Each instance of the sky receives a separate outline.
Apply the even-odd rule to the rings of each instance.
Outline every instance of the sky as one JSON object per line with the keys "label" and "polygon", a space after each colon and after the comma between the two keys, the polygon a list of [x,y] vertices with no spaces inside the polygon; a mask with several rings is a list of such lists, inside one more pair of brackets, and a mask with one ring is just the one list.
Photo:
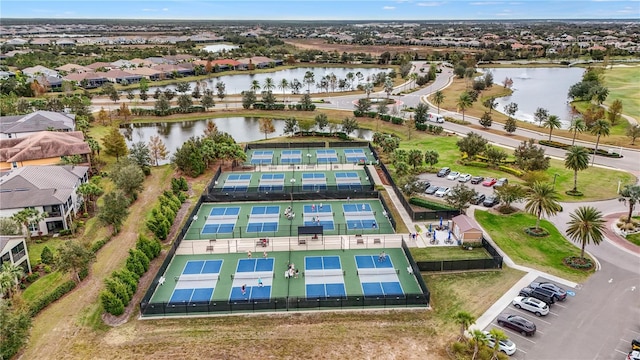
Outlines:
{"label": "sky", "polygon": [[347,0],[341,1],[319,0],[259,1],[239,0],[177,0],[169,1],[141,0],[121,1],[89,0],[55,1],[20,0],[1,0],[0,5],[0,18],[26,18],[131,19],[187,19],[210,20],[426,20],[480,20],[527,19],[640,19],[640,0],[553,0],[473,1],[451,0],[436,1],[422,0]]}

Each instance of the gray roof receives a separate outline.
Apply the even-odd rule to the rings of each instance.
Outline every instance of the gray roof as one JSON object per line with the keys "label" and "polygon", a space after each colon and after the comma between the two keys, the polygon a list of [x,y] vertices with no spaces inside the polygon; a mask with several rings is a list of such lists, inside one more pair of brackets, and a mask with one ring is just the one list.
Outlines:
{"label": "gray roof", "polygon": [[78,180],[84,177],[89,168],[85,166],[28,166],[12,170],[9,174],[0,178],[0,209],[10,209],[58,204],[66,202],[73,192]]}
{"label": "gray roof", "polygon": [[14,133],[20,133],[41,131],[45,131],[51,128],[55,130],[74,131],[75,114],[71,114],[47,111],[37,111],[26,115],[8,116],[0,116],[0,132],[5,134]]}
{"label": "gray roof", "polygon": [[5,249],[5,248],[10,241],[14,240],[18,240],[25,239],[21,236],[6,236],[2,235],[4,236],[0,236],[0,252]]}

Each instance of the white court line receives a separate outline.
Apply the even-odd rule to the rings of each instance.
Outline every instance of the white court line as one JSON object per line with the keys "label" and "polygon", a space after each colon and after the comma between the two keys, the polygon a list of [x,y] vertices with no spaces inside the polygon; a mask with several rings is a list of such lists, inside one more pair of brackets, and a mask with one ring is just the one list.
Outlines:
{"label": "white court line", "polygon": [[494,323],[491,324],[495,326],[495,327],[504,331],[515,334],[517,336],[534,344],[536,344],[536,342],[525,337],[521,335],[519,334],[521,333],[515,332],[515,331],[505,327],[499,326],[498,324]]}

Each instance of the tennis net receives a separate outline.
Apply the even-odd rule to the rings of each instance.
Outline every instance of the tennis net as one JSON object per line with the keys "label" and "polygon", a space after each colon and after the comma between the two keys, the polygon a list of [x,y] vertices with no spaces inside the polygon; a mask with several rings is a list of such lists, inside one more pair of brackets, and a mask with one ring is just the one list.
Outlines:
{"label": "tennis net", "polygon": [[399,274],[399,270],[398,269],[390,268],[360,268],[356,271],[358,275],[375,275],[394,274]]}
{"label": "tennis net", "polygon": [[233,279],[256,279],[261,278],[274,277],[274,273],[272,272],[238,272],[236,273],[231,275],[232,280]]}
{"label": "tennis net", "polygon": [[326,269],[322,270],[308,270],[305,272],[303,272],[303,276],[308,277],[325,277],[338,276],[342,276],[347,275],[345,271],[341,269]]}
{"label": "tennis net", "polygon": [[218,280],[219,276],[219,272],[214,274],[210,273],[208,274],[183,274],[176,278],[176,281],[214,281]]}
{"label": "tennis net", "polygon": [[347,218],[347,220],[370,220],[375,219],[375,215],[371,212],[360,212],[356,213],[348,212],[350,213],[345,213],[345,218]]}
{"label": "tennis net", "polygon": [[281,214],[276,213],[274,214],[251,214],[250,217],[252,219],[272,219],[275,221],[277,221],[280,215]]}

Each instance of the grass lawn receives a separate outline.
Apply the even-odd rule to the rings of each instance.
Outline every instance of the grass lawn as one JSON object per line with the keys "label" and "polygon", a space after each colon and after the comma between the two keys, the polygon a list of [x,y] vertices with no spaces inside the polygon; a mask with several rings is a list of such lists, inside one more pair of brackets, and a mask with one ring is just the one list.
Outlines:
{"label": "grass lawn", "polygon": [[56,250],[64,244],[68,240],[65,239],[49,237],[39,243],[37,243],[34,238],[27,246],[29,254],[29,260],[32,266],[34,266],[39,263],[41,252],[46,245],[52,251],[55,256]]}
{"label": "grass lawn", "polygon": [[570,268],[563,264],[563,259],[569,256],[580,256],[580,250],[572,243],[565,239],[551,223],[545,220],[540,221],[540,226],[548,231],[550,236],[539,238],[532,237],[524,233],[523,228],[534,226],[536,221],[535,216],[524,213],[517,213],[510,215],[496,215],[487,211],[475,210],[475,217],[479,224],[488,232],[495,243],[517,264],[537,269],[578,283],[584,281],[593,272],[587,272]]}
{"label": "grass lawn", "polygon": [[634,234],[630,234],[626,236],[626,240],[638,246],[640,246],[640,233],[636,233]]}
{"label": "grass lawn", "polygon": [[460,260],[492,258],[482,247],[471,250],[464,250],[457,246],[453,247],[441,247],[419,248],[411,248],[411,253],[415,261],[449,260]]}
{"label": "grass lawn", "polygon": [[605,70],[603,79],[604,85],[609,91],[609,95],[605,104],[610,106],[613,101],[617,99],[621,101],[623,105],[623,113],[640,120],[640,87],[637,86],[640,82],[640,66],[632,66],[630,67],[615,67]]}
{"label": "grass lawn", "polygon": [[69,276],[58,271],[54,271],[41,277],[32,284],[26,288],[22,294],[23,297],[26,302],[29,303],[40,297],[44,294],[48,293],[52,291],[57,287],[66,281],[69,280]]}

